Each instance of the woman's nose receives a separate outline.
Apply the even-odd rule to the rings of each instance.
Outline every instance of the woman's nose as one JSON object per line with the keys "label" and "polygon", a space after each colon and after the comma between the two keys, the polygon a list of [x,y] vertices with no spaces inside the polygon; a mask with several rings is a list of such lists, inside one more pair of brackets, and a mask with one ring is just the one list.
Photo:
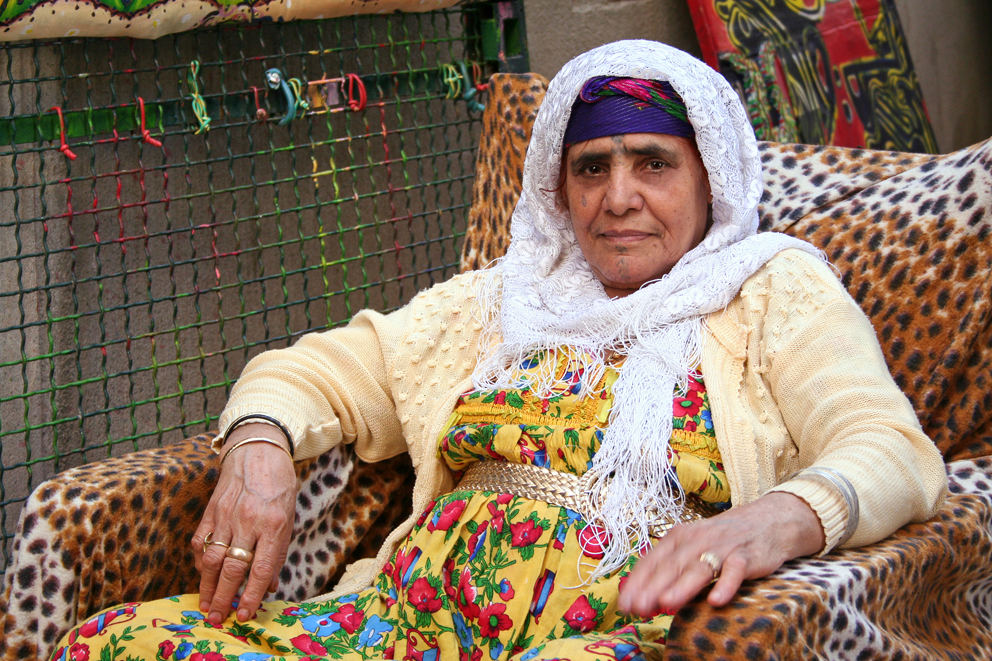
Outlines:
{"label": "woman's nose", "polygon": [[604,201],[604,208],[613,214],[619,216],[631,210],[640,210],[643,205],[644,201],[639,189],[639,182],[632,172],[622,169],[615,169],[610,174],[609,182]]}

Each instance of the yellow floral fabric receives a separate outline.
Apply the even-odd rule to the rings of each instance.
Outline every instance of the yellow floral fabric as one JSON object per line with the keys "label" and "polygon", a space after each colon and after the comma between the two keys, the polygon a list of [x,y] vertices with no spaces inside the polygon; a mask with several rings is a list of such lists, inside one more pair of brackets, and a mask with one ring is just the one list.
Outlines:
{"label": "yellow floral fabric", "polygon": [[[184,661],[264,661],[270,659],[401,659],[413,661],[526,661],[550,659],[601,659],[605,661],[637,661],[660,658],[671,620],[667,613],[641,619],[617,611],[616,598],[637,557],[605,578],[588,580],[600,557],[604,531],[588,525],[577,511],[507,494],[455,490],[431,502],[372,588],[328,602],[266,602],[255,620],[243,624],[230,619],[218,626],[211,625],[197,609],[198,599],[194,594],[141,604],[128,604],[102,613],[68,634],[54,655],[58,661],[139,658]],[[540,353],[521,365],[521,383],[537,369],[554,367],[564,384],[545,398],[536,397],[526,388],[467,393],[460,398],[439,441],[439,453],[452,470],[461,471],[476,461],[507,461],[533,464],[580,475],[590,467],[608,419],[617,372],[610,369],[592,395],[580,395],[571,355],[564,351]],[[724,507],[729,500],[702,379],[693,378],[687,391],[675,396],[671,460],[685,491]]]}

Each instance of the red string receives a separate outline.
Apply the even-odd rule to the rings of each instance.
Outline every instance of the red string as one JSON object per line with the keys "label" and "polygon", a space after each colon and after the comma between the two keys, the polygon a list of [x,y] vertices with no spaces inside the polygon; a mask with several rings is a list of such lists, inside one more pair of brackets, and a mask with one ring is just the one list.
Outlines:
{"label": "red string", "polygon": [[[348,94],[349,98],[348,105],[352,111],[359,112],[365,109],[367,100],[366,89],[362,80],[357,74],[347,73],[348,87]],[[358,89],[358,97],[356,100],[354,88],[357,83]]]}
{"label": "red string", "polygon": [[472,63],[472,75],[475,82],[475,87],[478,92],[485,92],[488,88],[488,82],[479,82],[482,77],[482,71],[480,65],[476,63]]}
{"label": "red string", "polygon": [[268,115],[267,110],[262,107],[259,96],[259,89],[255,86],[250,86],[253,91],[256,108],[256,119],[261,122],[263,122],[267,119]]}
{"label": "red string", "polygon": [[69,148],[66,142],[65,131],[65,125],[61,107],[55,106],[50,109],[50,111],[54,111],[58,114],[60,125],[60,144],[59,151],[71,160],[75,160],[76,156]]}
{"label": "red string", "polygon": [[162,147],[162,142],[151,137],[150,132],[146,127],[146,121],[145,108],[143,98],[141,96],[137,97],[140,110],[140,131],[144,142],[156,147]]}

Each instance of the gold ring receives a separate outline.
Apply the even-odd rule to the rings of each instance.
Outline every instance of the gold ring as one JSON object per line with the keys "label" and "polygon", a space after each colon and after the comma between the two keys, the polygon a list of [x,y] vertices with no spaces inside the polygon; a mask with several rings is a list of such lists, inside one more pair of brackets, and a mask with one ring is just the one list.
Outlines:
{"label": "gold ring", "polygon": [[253,557],[253,553],[250,551],[236,547],[232,546],[228,547],[226,555],[228,557],[242,561],[248,564],[251,564]]}
{"label": "gold ring", "polygon": [[713,571],[713,580],[716,580],[720,576],[721,563],[718,557],[713,552],[705,552],[699,557],[700,562],[705,564]]}
{"label": "gold ring", "polygon": [[225,548],[229,548],[229,544],[217,541],[212,541],[213,530],[212,532],[208,532],[203,541],[204,549],[212,545],[216,545],[221,546]]}

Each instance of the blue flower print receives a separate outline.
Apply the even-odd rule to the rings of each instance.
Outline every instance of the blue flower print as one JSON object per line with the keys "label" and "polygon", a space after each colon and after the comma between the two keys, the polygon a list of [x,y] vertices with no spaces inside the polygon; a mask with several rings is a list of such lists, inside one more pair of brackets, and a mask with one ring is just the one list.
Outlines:
{"label": "blue flower print", "polygon": [[394,630],[391,624],[380,619],[378,615],[372,615],[367,622],[366,627],[360,635],[358,643],[360,647],[374,647],[382,641],[382,634]]}
{"label": "blue flower print", "polygon": [[529,661],[533,659],[539,655],[544,646],[540,645],[529,650],[520,657],[522,661]]}
{"label": "blue flower print", "polygon": [[187,617],[198,620],[204,620],[205,618],[204,614],[198,611],[182,611],[181,614],[182,616]]}
{"label": "blue flower print", "polygon": [[467,625],[461,613],[457,612],[453,612],[452,615],[455,631],[463,648],[472,648],[474,641],[472,631]]}
{"label": "blue flower print", "polygon": [[494,639],[490,647],[490,656],[493,661],[496,661],[503,652],[505,646]]}
{"label": "blue flower print", "polygon": [[244,653],[237,657],[237,661],[266,661],[273,658],[271,655],[262,653]]}
{"label": "blue flower print", "polygon": [[191,632],[196,625],[190,624],[170,624],[163,627],[161,627],[165,629],[174,633],[187,633]]}
{"label": "blue flower print", "polygon": [[345,595],[336,599],[340,603],[349,603],[357,601],[359,595],[356,593],[352,593],[354,594]]}
{"label": "blue flower print", "polygon": [[284,615],[295,617],[303,617],[307,615],[307,611],[299,607],[294,607],[296,608],[291,608],[284,611]]}
{"label": "blue flower print", "polygon": [[327,615],[311,615],[300,620],[300,625],[309,632],[315,634],[320,637],[325,637],[329,636],[341,628],[340,624],[332,619]]}
{"label": "blue flower print", "polygon": [[713,430],[713,425],[711,411],[709,410],[704,410],[700,412],[700,416],[704,424],[705,430]]}
{"label": "blue flower print", "polygon": [[195,649],[192,643],[187,641],[180,644],[176,649],[174,653],[174,658],[181,661],[183,659],[189,656]]}

